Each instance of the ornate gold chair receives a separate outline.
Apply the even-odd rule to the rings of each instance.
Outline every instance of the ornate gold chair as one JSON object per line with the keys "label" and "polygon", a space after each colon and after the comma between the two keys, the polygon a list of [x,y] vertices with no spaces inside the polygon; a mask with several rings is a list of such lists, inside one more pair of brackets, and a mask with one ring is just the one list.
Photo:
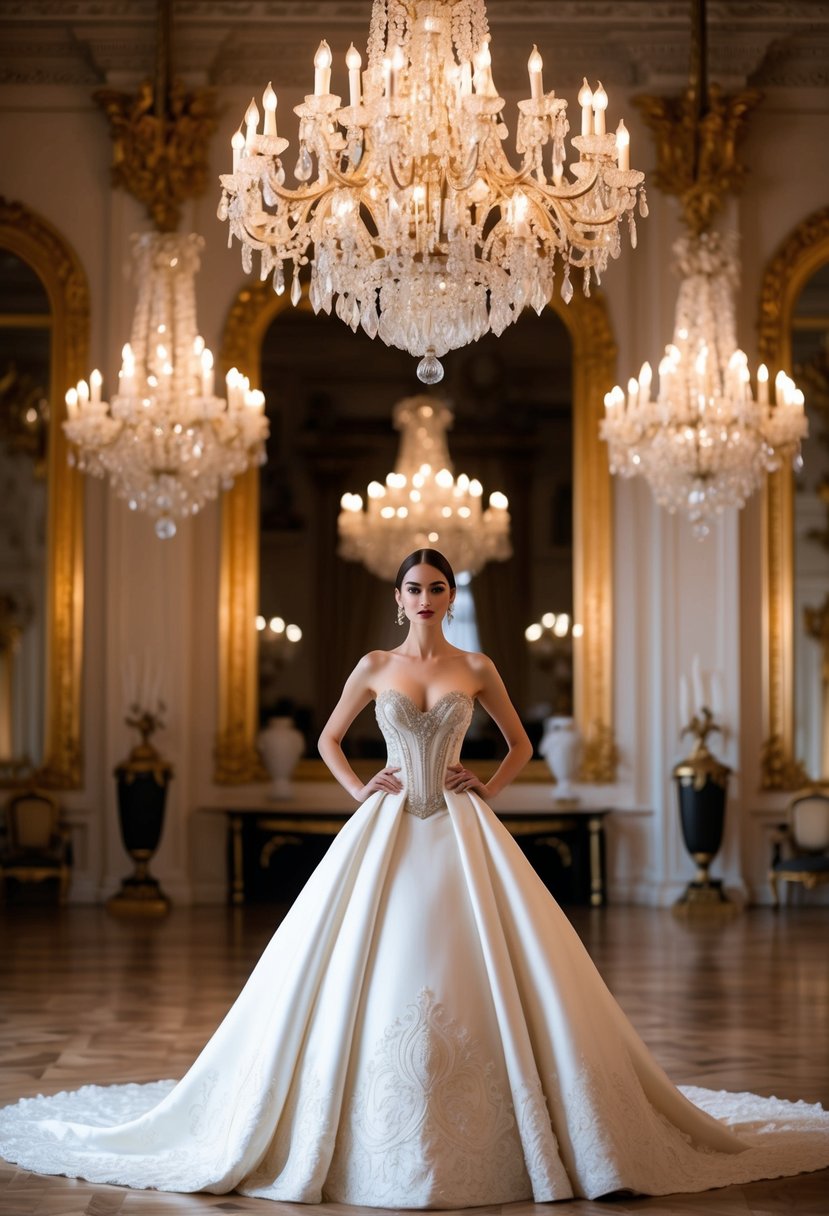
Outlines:
{"label": "ornate gold chair", "polygon": [[52,794],[33,786],[11,792],[3,807],[3,820],[5,836],[0,847],[0,895],[5,893],[6,880],[12,878],[22,883],[41,882],[51,878],[57,878],[60,903],[66,902],[71,872],[71,845],[68,825],[63,821],[61,805]]}
{"label": "ornate gold chair", "polygon": [[778,881],[801,883],[808,890],[829,881],[829,793],[817,787],[810,787],[797,792],[790,801],[787,822],[779,827],[772,840],[772,859],[768,877],[775,907],[779,906]]}

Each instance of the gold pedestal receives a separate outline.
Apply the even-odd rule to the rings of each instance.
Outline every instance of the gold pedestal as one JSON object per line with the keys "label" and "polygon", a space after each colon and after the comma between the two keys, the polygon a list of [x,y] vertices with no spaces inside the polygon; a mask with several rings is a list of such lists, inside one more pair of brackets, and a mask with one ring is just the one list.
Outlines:
{"label": "gold pedestal", "polygon": [[672,908],[673,916],[684,919],[726,919],[738,914],[740,910],[739,906],[729,899],[723,890],[721,880],[710,878],[707,871],[712,858],[695,855],[694,859],[699,866],[696,878],[688,884],[684,893],[675,903]]}
{"label": "gold pedestal", "polygon": [[117,917],[129,918],[134,917],[157,918],[167,916],[171,907],[171,902],[161,889],[159,882],[148,873],[148,864],[151,853],[145,858],[136,857],[136,850],[131,854],[136,864],[135,873],[122,881],[120,890],[106,902],[106,906],[109,913]]}

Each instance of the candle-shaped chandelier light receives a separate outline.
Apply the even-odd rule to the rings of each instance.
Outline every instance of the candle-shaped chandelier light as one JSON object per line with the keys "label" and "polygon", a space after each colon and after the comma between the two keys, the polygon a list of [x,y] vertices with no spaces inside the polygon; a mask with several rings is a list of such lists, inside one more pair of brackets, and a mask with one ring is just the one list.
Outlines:
{"label": "candle-shaped chandelier light", "polygon": [[454,477],[445,434],[453,418],[445,403],[435,398],[419,396],[398,401],[394,411],[394,426],[402,433],[395,470],[386,475],[385,484],[375,481],[368,485],[366,507],[360,494],[346,493],[342,499],[338,525],[341,557],[362,562],[373,573],[386,581],[394,578],[405,553],[421,547],[438,547],[456,571],[474,574],[490,560],[506,560],[512,553],[509,537],[510,520],[507,497],[499,491],[491,493],[487,509],[482,508],[483,487],[479,481],[464,474]]}
{"label": "candle-shaped chandelier light", "polygon": [[659,365],[658,383],[654,383],[650,365],[645,362],[637,379],[630,378],[626,394],[618,384],[605,397],[606,415],[601,425],[601,436],[608,442],[611,471],[622,476],[644,475],[659,505],[688,515],[696,538],[707,536],[712,517],[727,507],[741,508],[769,471],[779,468],[784,460],[800,462],[800,444],[808,429],[803,394],[783,371],[777,373],[772,393],[767,368],[760,364],[753,393],[747,357],[736,345],[734,296],[738,272],[734,250],[716,232],[682,239],[674,246],[681,280],[672,339]]}
{"label": "candle-shaped chandelier light", "polygon": [[332,54],[324,40],[315,55],[314,92],[294,109],[300,119],[295,189],[288,187],[281,157],[289,142],[276,133],[276,96],[270,84],[263,95],[264,122],[254,100],[233,140],[233,173],[223,175],[219,215],[242,244],[243,267],[251,271],[253,250],[260,252],[260,275],[281,293],[290,274],[292,303],[301,298],[300,269],[310,262],[310,301],[314,310],[335,311],[344,322],[420,358],[418,376],[428,384],[442,379],[439,357],[491,330],[498,335],[529,305],[540,312],[553,293],[555,254],[563,260],[561,295],[572,298],[571,269],[582,271],[585,291],[620,251],[620,221],[627,215],[635,244],[633,212],[638,196],[642,215],[646,214],[642,173],[629,168],[629,135],[621,121],[615,133],[606,131],[608,95],[601,85],[581,89],[581,133],[571,140],[580,158],[566,167],[567,102],[542,86],[542,59],[535,46],[528,62],[531,97],[520,102],[516,144],[522,165],[515,171],[504,151],[503,100],[494,86],[484,0],[373,0],[366,72],[353,44],[347,54],[349,103],[331,92]]}
{"label": "candle-shaped chandelier light", "polygon": [[215,395],[213,358],[197,331],[194,281],[203,242],[199,236],[151,233],[133,237],[138,296],[129,343],[123,347],[118,389],[110,404],[102,400],[102,377],[97,369],[66,394],[68,419],[63,425],[71,445],[70,460],[86,473],[108,477],[114,490],[134,510],[143,510],[156,520],[155,531],[161,539],[176,533],[176,519],[194,515],[252,463],[263,463],[268,426],[263,393],[250,390],[248,381],[234,367],[227,375],[227,400]]}
{"label": "candle-shaped chandelier light", "polygon": [[578,623],[573,623],[569,614],[565,612],[559,613],[545,612],[540,620],[525,627],[524,634],[530,653],[536,662],[544,669],[560,651],[571,640],[583,637],[583,626]]}

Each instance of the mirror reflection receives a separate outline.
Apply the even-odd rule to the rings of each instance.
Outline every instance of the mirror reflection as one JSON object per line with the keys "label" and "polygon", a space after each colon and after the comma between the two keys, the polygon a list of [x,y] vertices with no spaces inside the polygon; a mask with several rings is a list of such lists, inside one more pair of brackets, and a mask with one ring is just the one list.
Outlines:
{"label": "mirror reflection", "polygon": [[829,778],[829,261],[812,275],[798,297],[792,319],[791,346],[795,380],[805,393],[810,435],[803,445],[803,468],[796,477],[794,501],[794,671],[795,753],[811,776]]}
{"label": "mirror reflection", "polygon": [[[315,755],[315,739],[357,658],[370,648],[391,648],[400,642],[391,587],[337,553],[337,519],[344,492],[365,494],[369,481],[381,481],[394,468],[400,436],[391,423],[395,402],[420,392],[409,355],[350,332],[338,319],[287,308],[275,316],[261,343],[261,380],[272,428],[261,481],[259,613],[267,625],[259,630],[259,725],[275,716],[292,715],[306,737],[307,755]],[[512,522],[512,558],[489,564],[462,586],[449,640],[464,648],[481,648],[495,660],[532,737],[539,738],[546,714],[572,711],[572,633],[557,639],[555,665],[524,637],[527,627],[549,613],[573,619],[572,350],[566,327],[550,309],[540,316],[528,315],[498,338],[488,336],[446,360],[446,379],[430,392],[449,404],[454,417],[447,438],[454,469],[482,482],[485,502],[495,489],[507,494]],[[381,741],[369,706],[351,728],[348,741],[354,756],[382,755]],[[498,742],[492,725],[484,714],[467,742],[480,756],[495,755]],[[287,637],[289,623],[302,633],[293,643]]]}
{"label": "mirror reflection", "polygon": [[4,779],[19,777],[38,767],[43,760],[45,667],[47,474],[52,327],[49,299],[43,284],[29,265],[9,250],[0,250],[0,493],[7,505],[0,534],[0,773]]}

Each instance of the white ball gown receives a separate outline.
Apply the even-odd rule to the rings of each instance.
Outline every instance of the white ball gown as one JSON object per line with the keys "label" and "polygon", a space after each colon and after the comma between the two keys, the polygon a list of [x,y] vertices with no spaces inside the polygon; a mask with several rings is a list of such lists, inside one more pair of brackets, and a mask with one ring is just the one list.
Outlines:
{"label": "white ball gown", "polygon": [[538,1202],[596,1196],[622,1189],[653,1195],[698,1190],[829,1167],[829,1116],[821,1107],[759,1096],[675,1088],[647,1050],[603,983],[572,927],[493,812],[476,796],[442,789],[447,764],[457,761],[474,705],[465,693],[449,693],[423,713],[400,691],[384,691],[376,703],[391,763],[401,765],[404,793],[371,795],[343,828],[267,947],[237,1001],[182,1081],[88,1088],[24,1100],[0,1112],[0,1153],[29,1170],[159,1190],[229,1192],[277,1200],[410,1208],[452,1208],[532,1199]]}

